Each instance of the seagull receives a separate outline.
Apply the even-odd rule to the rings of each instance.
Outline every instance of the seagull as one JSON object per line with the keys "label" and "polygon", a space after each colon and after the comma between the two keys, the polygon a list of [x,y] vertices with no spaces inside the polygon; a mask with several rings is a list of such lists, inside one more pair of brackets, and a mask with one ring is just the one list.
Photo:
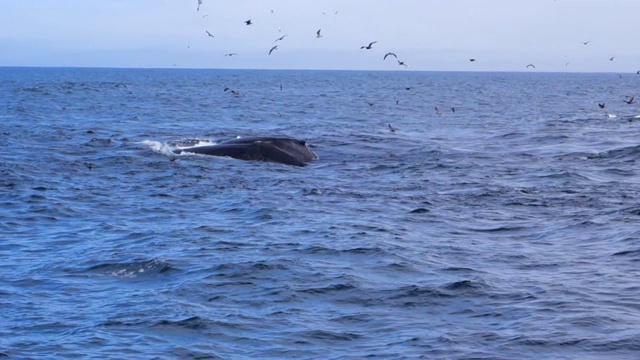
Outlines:
{"label": "seagull", "polygon": [[276,45],[272,47],[269,52],[269,54],[270,56],[273,51],[278,49],[278,46]]}
{"label": "seagull", "polygon": [[253,24],[251,19],[247,20],[244,22],[246,25],[251,25]]}
{"label": "seagull", "polygon": [[565,66],[568,66],[570,63],[571,62],[567,62],[566,61]]}
{"label": "seagull", "polygon": [[235,53],[228,53],[223,55],[226,57],[227,56],[231,57],[232,56],[238,55]]}
{"label": "seagull", "polygon": [[407,66],[409,65],[406,65],[403,61],[397,60],[399,66],[409,67]]}
{"label": "seagull", "polygon": [[609,61],[613,61],[615,57],[611,57],[610,56]]}
{"label": "seagull", "polygon": [[636,73],[636,74],[640,75],[640,71],[639,69]]}
{"label": "seagull", "polygon": [[527,68],[531,67],[535,69],[536,68],[535,65],[531,64],[529,64],[525,67]]}
{"label": "seagull", "polygon": [[434,108],[437,115],[442,115],[442,112],[437,108],[439,107],[436,107]]}
{"label": "seagull", "polygon": [[387,52],[389,53],[385,54],[383,60],[387,60],[386,59],[388,56],[392,56],[396,58],[397,60],[397,56],[396,54],[392,52]]}
{"label": "seagull", "polygon": [[585,45],[589,44],[590,41],[585,41],[587,42],[582,42],[583,45]]}
{"label": "seagull", "polygon": [[397,129],[391,126],[391,124],[388,124],[388,126],[391,132],[394,133],[395,133]]}
{"label": "seagull", "polygon": [[216,37],[209,32],[210,31],[205,30],[208,36],[213,38]]}
{"label": "seagull", "polygon": [[372,49],[372,45],[378,42],[376,41],[372,41],[374,42],[370,42],[367,46],[361,46],[361,49],[365,49],[369,50]]}
{"label": "seagull", "polygon": [[230,93],[236,96],[242,95],[242,93],[233,89],[227,87],[227,88],[224,89],[225,92],[230,91]]}
{"label": "seagull", "polygon": [[197,7],[197,11],[199,11],[200,7],[202,4],[202,0],[197,0],[198,5]]}
{"label": "seagull", "polygon": [[318,29],[316,33],[316,38],[320,38],[324,36],[321,35],[321,29]]}
{"label": "seagull", "polygon": [[470,62],[474,62],[477,60],[474,58],[470,58],[469,60]]}
{"label": "seagull", "polygon": [[604,109],[606,107],[606,103],[598,103],[599,108]]}
{"label": "seagull", "polygon": [[286,34],[276,39],[274,42],[275,44],[275,42],[283,40],[287,35],[288,37],[288,34]]}
{"label": "seagull", "polygon": [[635,96],[633,96],[628,100],[623,100],[628,104],[634,104],[635,102]]}

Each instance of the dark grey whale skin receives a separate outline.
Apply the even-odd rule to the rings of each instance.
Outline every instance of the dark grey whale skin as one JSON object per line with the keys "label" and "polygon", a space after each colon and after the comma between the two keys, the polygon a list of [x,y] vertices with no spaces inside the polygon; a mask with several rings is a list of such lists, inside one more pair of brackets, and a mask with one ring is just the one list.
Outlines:
{"label": "dark grey whale skin", "polygon": [[222,156],[231,157],[236,159],[247,160],[271,162],[297,166],[304,166],[311,161],[319,159],[314,152],[310,150],[305,141],[283,137],[248,137],[246,138],[237,138],[229,140],[213,145],[193,147],[176,150],[174,152],[178,154],[183,153],[192,153],[216,156]]}

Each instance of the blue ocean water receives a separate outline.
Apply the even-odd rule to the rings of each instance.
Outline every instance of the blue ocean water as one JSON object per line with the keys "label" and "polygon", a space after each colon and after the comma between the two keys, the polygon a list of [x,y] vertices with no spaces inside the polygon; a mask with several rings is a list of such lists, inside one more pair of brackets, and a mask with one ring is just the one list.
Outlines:
{"label": "blue ocean water", "polygon": [[[15,359],[117,358],[126,359],[359,359],[368,357],[386,359],[636,359],[640,353],[640,182],[640,106],[622,101],[639,89],[640,75],[624,74],[472,73],[28,68],[0,68],[0,357]],[[170,153],[172,143],[258,135],[286,135],[307,141],[320,159],[305,167]],[[222,90],[227,86],[243,93],[238,97]]]}

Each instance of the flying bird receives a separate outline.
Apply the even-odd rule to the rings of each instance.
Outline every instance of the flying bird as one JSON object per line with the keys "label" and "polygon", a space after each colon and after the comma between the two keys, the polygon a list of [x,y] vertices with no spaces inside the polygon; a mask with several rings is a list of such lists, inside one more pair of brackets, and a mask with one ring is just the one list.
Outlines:
{"label": "flying bird", "polygon": [[388,53],[384,55],[383,60],[387,60],[385,59],[389,56],[392,56],[396,58],[397,60],[397,56],[396,54],[392,52],[388,52]]}
{"label": "flying bird", "polygon": [[276,45],[272,47],[269,52],[269,54],[270,56],[272,52],[278,49],[278,46]]}
{"label": "flying bird", "polygon": [[235,53],[228,53],[223,55],[226,57],[227,56],[231,57],[232,56],[238,55]]}
{"label": "flying bird", "polygon": [[589,44],[590,41],[585,41],[587,42],[582,42],[583,45],[585,45]]}
{"label": "flying bird", "polygon": [[399,66],[409,67],[408,66],[405,62],[398,60],[397,61]]}
{"label": "flying bird", "polygon": [[236,96],[242,95],[242,93],[233,89],[227,87],[227,88],[224,89],[225,92],[229,91],[232,94]]}
{"label": "flying bird", "polygon": [[436,107],[434,108],[437,115],[442,115],[442,112],[440,111],[438,107]]}
{"label": "flying bird", "polygon": [[391,124],[388,124],[389,130],[393,133],[395,133],[397,129],[397,128],[392,127]]}
{"label": "flying bird", "polygon": [[246,25],[251,25],[253,24],[251,19],[247,20],[244,22]]}
{"label": "flying bird", "polygon": [[200,7],[202,4],[202,0],[197,0],[198,5],[197,7],[197,11],[199,11]]}
{"label": "flying bird", "polygon": [[372,41],[374,42],[370,42],[367,46],[361,46],[361,49],[365,49],[369,50],[372,49],[372,45],[378,42],[376,41]]}
{"label": "flying bird", "polygon": [[615,57],[611,57],[610,56],[609,61],[613,61]]}
{"label": "flying bird", "polygon": [[287,34],[284,35],[278,38],[274,41],[274,43],[278,41],[281,41],[287,36],[289,35]]}
{"label": "flying bird", "polygon": [[321,34],[321,29],[318,29],[316,33],[316,38],[321,38],[324,36],[322,35]]}
{"label": "flying bird", "polygon": [[469,60],[470,62],[474,62],[477,60],[474,58],[470,58]]}
{"label": "flying bird", "polygon": [[606,103],[598,103],[599,108],[604,109],[606,107]]}
{"label": "flying bird", "polygon": [[535,65],[531,64],[529,64],[525,67],[527,68],[531,67],[535,69],[536,68]]}
{"label": "flying bird", "polygon": [[633,96],[628,100],[623,100],[628,104],[634,104],[635,102],[635,96]]}
{"label": "flying bird", "polygon": [[205,30],[208,36],[213,38],[216,37],[209,32],[210,31]]}

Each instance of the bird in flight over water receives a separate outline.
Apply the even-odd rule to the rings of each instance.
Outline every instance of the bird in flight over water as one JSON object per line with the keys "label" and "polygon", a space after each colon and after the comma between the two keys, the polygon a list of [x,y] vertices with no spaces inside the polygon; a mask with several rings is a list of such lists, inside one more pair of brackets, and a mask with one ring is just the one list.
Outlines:
{"label": "bird in flight over water", "polygon": [[535,69],[536,68],[535,65],[531,64],[529,64],[525,67],[527,68],[531,67]]}
{"label": "bird in flight over water", "polygon": [[208,36],[214,38],[215,36],[211,34],[208,30],[205,30]]}
{"label": "bird in flight over water", "polygon": [[198,5],[197,7],[197,11],[199,11],[200,7],[202,4],[202,0],[197,0]]}
{"label": "bird in flight over water", "polygon": [[397,128],[392,127],[391,124],[388,124],[388,126],[391,132],[394,133],[396,132]]}
{"label": "bird in flight over water", "polygon": [[609,61],[613,61],[615,57],[611,57],[610,56]]}
{"label": "bird in flight over water", "polygon": [[275,42],[283,40],[287,35],[288,37],[288,34],[286,34],[276,39],[274,42],[275,44]]}
{"label": "bird in flight over water", "polygon": [[246,25],[251,25],[253,24],[251,19],[247,20],[244,22]]}
{"label": "bird in flight over water", "polygon": [[225,57],[227,56],[231,57],[232,56],[238,55],[235,53],[228,53],[224,55]]}
{"label": "bird in flight over water", "polygon": [[372,45],[378,42],[376,41],[372,41],[374,42],[370,42],[367,46],[361,46],[361,49],[365,49],[369,50],[372,49]]}
{"label": "bird in flight over water", "polygon": [[623,100],[628,104],[634,104],[635,102],[635,96],[633,96],[628,100]]}
{"label": "bird in flight over water", "polygon": [[269,52],[269,54],[270,56],[272,52],[278,49],[278,46],[276,45],[272,47]]}
{"label": "bird in flight over water", "polygon": [[397,61],[399,66],[409,67],[408,66],[405,62],[398,60]]}
{"label": "bird in flight over water", "polygon": [[238,91],[227,87],[227,88],[224,89],[225,92],[229,91],[232,94],[236,96],[242,95],[242,93]]}
{"label": "bird in flight over water", "polygon": [[470,58],[469,60],[470,62],[474,62],[477,60],[474,58]]}
{"label": "bird in flight over water", "polygon": [[388,53],[384,55],[383,60],[387,60],[385,59],[389,56],[392,56],[396,58],[397,60],[397,56],[396,54],[392,52],[388,52]]}
{"label": "bird in flight over water", "polygon": [[604,109],[606,107],[606,103],[598,103],[599,108]]}
{"label": "bird in flight over water", "polygon": [[582,42],[583,45],[588,45],[590,41],[585,41],[587,42]]}
{"label": "bird in flight over water", "polygon": [[321,38],[324,36],[322,35],[321,34],[321,29],[318,29],[316,33],[316,38]]}

